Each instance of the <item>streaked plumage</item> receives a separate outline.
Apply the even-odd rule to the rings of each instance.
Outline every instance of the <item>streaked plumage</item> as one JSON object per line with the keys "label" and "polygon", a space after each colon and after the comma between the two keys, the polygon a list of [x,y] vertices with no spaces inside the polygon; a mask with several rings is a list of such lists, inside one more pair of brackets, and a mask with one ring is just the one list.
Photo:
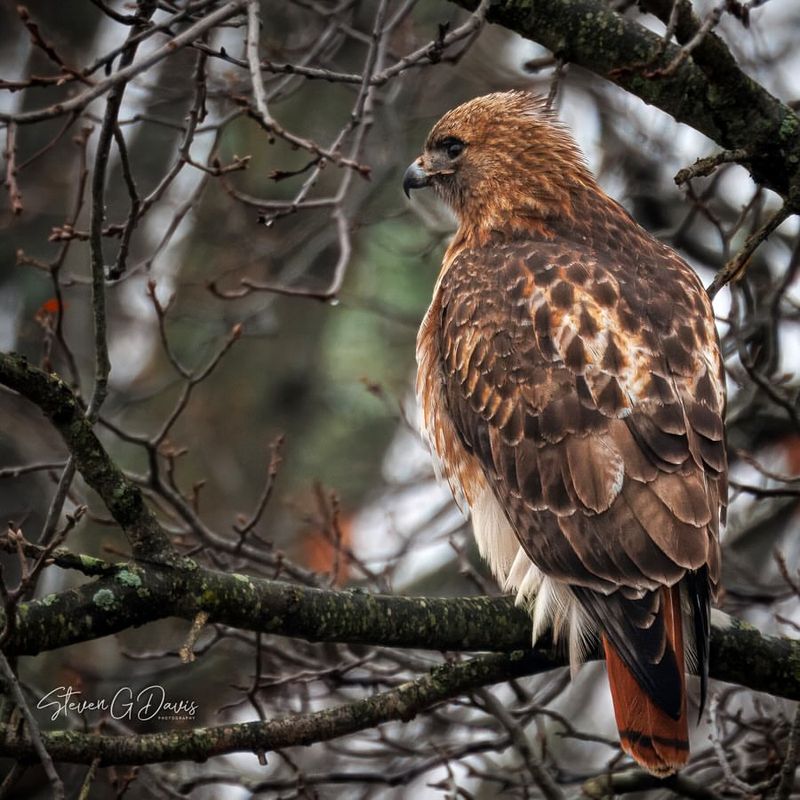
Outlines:
{"label": "streaked plumage", "polygon": [[592,636],[599,635],[606,649],[612,693],[623,747],[658,775],[673,772],[688,756],[683,629],[695,647],[704,698],[707,672],[709,602],[719,580],[719,525],[727,494],[724,431],[724,378],[711,305],[695,273],[669,248],[652,237],[598,187],[570,136],[535,97],[520,91],[480,97],[448,112],[429,134],[424,153],[406,174],[407,188],[431,184],[456,212],[461,224],[446,254],[430,306],[418,334],[418,392],[425,433],[451,487],[470,507],[477,544],[499,582],[532,612],[534,638],[551,625],[556,636],[568,640],[573,667]]}

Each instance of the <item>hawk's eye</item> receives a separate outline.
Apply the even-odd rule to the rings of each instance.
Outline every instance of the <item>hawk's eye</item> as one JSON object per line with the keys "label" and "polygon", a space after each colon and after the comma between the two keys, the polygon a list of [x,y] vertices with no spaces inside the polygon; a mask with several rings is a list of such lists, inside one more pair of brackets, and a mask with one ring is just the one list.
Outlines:
{"label": "hawk's eye", "polygon": [[446,137],[440,144],[440,146],[451,160],[457,158],[463,151],[465,146],[464,142],[455,137]]}

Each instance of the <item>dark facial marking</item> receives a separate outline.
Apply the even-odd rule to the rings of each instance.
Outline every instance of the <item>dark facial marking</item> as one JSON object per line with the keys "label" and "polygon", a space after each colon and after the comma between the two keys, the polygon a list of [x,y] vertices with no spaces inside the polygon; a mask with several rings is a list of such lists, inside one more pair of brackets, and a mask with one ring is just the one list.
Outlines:
{"label": "dark facial marking", "polygon": [[449,136],[438,141],[435,145],[436,149],[443,151],[449,159],[454,160],[462,153],[465,147],[465,143],[457,137]]}

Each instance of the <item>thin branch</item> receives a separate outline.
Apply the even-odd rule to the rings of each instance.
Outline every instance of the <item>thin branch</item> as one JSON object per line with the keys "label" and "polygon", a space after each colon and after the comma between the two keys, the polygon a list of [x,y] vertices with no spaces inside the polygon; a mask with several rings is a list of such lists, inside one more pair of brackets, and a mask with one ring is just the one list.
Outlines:
{"label": "thin branch", "polygon": [[251,517],[240,524],[234,525],[234,529],[244,542],[247,535],[259,522],[271,498],[278,472],[283,459],[282,452],[285,437],[281,434],[274,439],[269,448],[270,454],[265,485],[254,512]]}
{"label": "thin branch", "polygon": [[542,796],[550,800],[564,800],[564,794],[544,767],[538,757],[534,752],[528,737],[519,724],[492,692],[482,687],[473,694],[478,697],[488,713],[495,717],[507,731],[535,783],[541,791]]}
{"label": "thin branch", "polygon": [[129,195],[130,205],[128,217],[125,223],[115,263],[108,271],[108,278],[113,280],[118,279],[126,272],[127,258],[133,233],[140,218],[141,200],[139,196],[129,159],[128,151],[124,136],[117,121],[115,121],[113,131],[114,138],[118,149],[125,184]]}
{"label": "thin branch", "polygon": [[11,792],[16,784],[30,766],[18,760],[13,765],[5,777],[0,785],[0,800],[5,800],[12,796]]}
{"label": "thin branch", "polygon": [[23,204],[22,195],[17,180],[16,147],[16,125],[13,121],[7,125],[6,136],[6,147],[4,151],[4,157],[6,161],[5,182],[8,188],[9,197],[12,214],[16,216],[22,213],[23,209]]}
{"label": "thin branch", "polygon": [[774,795],[775,800],[789,800],[795,784],[798,761],[800,754],[800,704],[796,704],[787,744],[786,752],[780,773],[780,781]]}
{"label": "thin branch", "polygon": [[47,513],[38,542],[44,546],[48,546],[52,541],[55,533],[76,472],[76,466],[74,457],[70,455],[62,471],[54,493],[49,505]]}
{"label": "thin branch", "polygon": [[748,797],[753,791],[754,787],[739,778],[735,773],[728,757],[728,753],[722,743],[722,732],[718,712],[720,701],[719,695],[714,693],[709,704],[709,716],[712,728],[711,739],[715,755],[728,784]]}
{"label": "thin branch", "polygon": [[50,471],[64,468],[66,462],[62,460],[60,461],[50,462],[34,463],[3,468],[0,468],[0,479],[11,478],[16,478],[33,472],[42,471]]}
{"label": "thin branch", "polygon": [[747,484],[732,480],[729,484],[731,488],[737,491],[746,493],[760,498],[777,497],[796,497],[800,498],[800,487],[795,488],[787,487],[764,487]]}
{"label": "thin branch", "polygon": [[734,258],[724,265],[718,272],[707,289],[708,296],[713,299],[720,289],[732,281],[740,279],[744,273],[754,252],[793,212],[789,204],[785,204],[776,212],[757,230],[749,235],[741,249]]}
{"label": "thin branch", "polygon": [[329,162],[341,167],[345,167],[358,173],[365,178],[370,178],[371,169],[368,165],[362,164],[352,159],[342,156],[333,149],[322,147],[312,140],[297,135],[284,128],[274,119],[266,123],[258,111],[248,107],[247,112],[268,134],[282,139],[294,147],[306,150],[320,159],[320,163]]}
{"label": "thin branch", "polygon": [[26,730],[23,735],[28,745],[28,755],[38,758],[50,783],[53,797],[57,800],[63,800],[65,796],[63,784],[55,768],[52,756],[49,752],[44,741],[45,736],[41,731],[27,703],[17,679],[4,653],[0,650],[0,674],[5,685],[4,688],[10,693],[25,719],[26,725]]}
{"label": "thin branch", "polygon": [[444,52],[455,43],[468,39],[469,40],[479,32],[484,25],[492,0],[480,0],[472,14],[463,24],[448,33],[444,33],[434,40],[400,59],[393,65],[376,74],[373,79],[374,85],[381,86],[397,75],[410,68],[438,62],[442,60]]}
{"label": "thin branch", "polygon": [[263,81],[259,54],[260,20],[260,0],[248,0],[247,11],[246,53],[255,104],[257,112],[263,125],[268,129],[272,128],[274,122],[269,111]]}
{"label": "thin branch", "polygon": [[42,558],[45,566],[54,564],[64,569],[76,570],[88,576],[112,575],[124,568],[124,565],[113,564],[91,556],[82,554],[76,554],[64,547],[48,548],[26,541],[13,541],[7,531],[0,535],[0,550],[11,553],[17,552],[20,548],[25,555],[32,558]]}
{"label": "thin branch", "polygon": [[254,281],[248,278],[242,278],[240,282],[241,290],[230,292],[224,291],[214,286],[210,286],[216,295],[225,299],[230,299],[244,296],[254,291],[288,296],[309,298],[326,302],[336,299],[343,282],[350,259],[352,248],[348,221],[338,204],[332,214],[336,224],[337,235],[339,246],[339,254],[333,270],[332,278],[326,288],[314,289],[298,286],[289,286],[272,283]]}
{"label": "thin branch", "polygon": [[[97,418],[108,391],[108,379],[111,367],[109,357],[106,324],[105,266],[103,252],[103,226],[106,208],[106,174],[112,141],[118,128],[117,121],[126,85],[125,80],[112,85],[107,99],[96,151],[91,183],[91,199],[90,245],[92,303],[95,356],[94,387],[86,413],[87,419],[93,423]],[[129,41],[142,30],[155,10],[155,0],[139,3],[139,22],[130,29]],[[138,41],[134,41],[123,49],[120,63],[123,70],[131,65],[138,46]],[[126,152],[123,139],[120,149],[121,156],[126,162]],[[127,242],[123,241],[121,248],[127,251]]]}
{"label": "thin branch", "polygon": [[733,151],[724,150],[711,156],[697,159],[691,166],[681,169],[674,177],[675,184],[680,186],[695,178],[709,176],[722,164],[746,162],[750,156],[750,150],[741,148]]}
{"label": "thin branch", "polygon": [[165,44],[137,62],[116,71],[87,91],[68,100],[43,108],[17,114],[0,111],[0,122],[15,122],[20,125],[34,123],[54,117],[82,110],[93,100],[102,95],[118,84],[129,82],[132,78],[146,71],[155,64],[201,37],[203,33],[215,27],[239,13],[245,5],[247,0],[233,0],[204,17],[181,33],[174,36]]}
{"label": "thin branch", "polygon": [[77,800],[89,800],[91,789],[96,777],[98,767],[100,766],[100,758],[95,758],[91,763],[88,770],[81,787]]}
{"label": "thin branch", "polygon": [[194,647],[200,634],[208,621],[209,616],[207,612],[201,611],[196,616],[192,623],[190,630],[184,643],[180,649],[179,653],[182,663],[189,663],[195,660]]}

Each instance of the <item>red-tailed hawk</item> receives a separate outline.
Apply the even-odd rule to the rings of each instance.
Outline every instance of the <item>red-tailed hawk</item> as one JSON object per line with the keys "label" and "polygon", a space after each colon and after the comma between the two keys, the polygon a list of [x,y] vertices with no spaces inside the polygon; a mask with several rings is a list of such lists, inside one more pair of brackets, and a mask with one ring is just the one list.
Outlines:
{"label": "red-tailed hawk", "polygon": [[595,635],[604,646],[615,715],[623,748],[652,773],[667,776],[687,761],[689,751],[685,681],[686,660],[694,661],[701,677],[701,708],[705,698],[708,669],[710,600],[720,575],[719,526],[727,495],[723,368],[711,304],[697,276],[676,253],[650,235],[598,187],[570,134],[534,95],[519,91],[481,96],[450,111],[432,128],[423,153],[405,172],[404,190],[430,186],[456,211],[460,225],[446,253],[431,304],[417,336],[418,391],[425,433],[455,494],[469,505],[477,544],[500,583],[531,611],[534,639],[550,625],[556,638],[567,639],[573,668]]}

